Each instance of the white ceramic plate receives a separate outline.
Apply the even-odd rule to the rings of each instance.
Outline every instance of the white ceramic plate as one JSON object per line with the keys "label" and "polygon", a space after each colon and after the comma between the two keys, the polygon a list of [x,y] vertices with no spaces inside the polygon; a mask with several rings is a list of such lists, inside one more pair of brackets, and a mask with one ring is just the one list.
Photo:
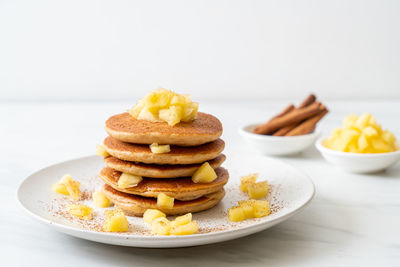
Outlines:
{"label": "white ceramic plate", "polygon": [[[101,232],[101,228],[104,218],[104,209],[94,208],[94,219],[90,221],[82,221],[68,215],[65,211],[65,205],[71,202],[68,197],[51,192],[50,188],[52,184],[58,181],[62,175],[69,173],[75,179],[81,182],[81,190],[85,192],[91,192],[102,185],[97,175],[104,164],[102,159],[96,156],[80,158],[53,165],[37,172],[26,178],[21,184],[17,192],[19,201],[28,214],[40,221],[51,226],[61,232],[77,237],[98,242],[117,245],[140,247],[184,247],[214,243],[238,238],[264,230],[285,220],[299,211],[310,202],[314,194],[314,185],[308,177],[289,165],[277,160],[260,156],[234,156],[223,165],[230,171],[230,180],[225,188],[227,193],[222,202],[210,210],[194,214],[193,217],[199,224],[200,229],[198,234],[185,236],[155,236],[151,234],[148,226],[144,224],[141,218],[129,217],[130,231],[126,233],[109,233]],[[239,191],[238,187],[240,180],[240,176],[255,172],[260,173],[260,180],[267,179],[271,185],[270,195],[266,198],[270,201],[273,213],[265,218],[252,219],[234,223],[227,221],[227,208],[237,204],[238,200],[248,199],[246,194]],[[81,202],[88,205],[93,206],[90,199]]]}

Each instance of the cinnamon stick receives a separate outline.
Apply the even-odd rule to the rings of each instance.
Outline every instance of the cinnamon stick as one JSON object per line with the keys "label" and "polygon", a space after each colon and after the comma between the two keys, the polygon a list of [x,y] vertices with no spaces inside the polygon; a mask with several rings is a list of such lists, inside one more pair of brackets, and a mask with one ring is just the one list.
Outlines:
{"label": "cinnamon stick", "polygon": [[278,130],[274,133],[273,132],[273,136],[284,136],[289,132],[295,128],[300,124],[298,123],[294,123],[296,124],[289,125],[282,128]]}
{"label": "cinnamon stick", "polygon": [[270,119],[271,120],[282,116],[285,115],[295,109],[295,106],[292,104],[289,105],[282,111]]}
{"label": "cinnamon stick", "polygon": [[316,101],[316,96],[314,94],[310,94],[298,107],[299,108],[303,108],[310,105]]}
{"label": "cinnamon stick", "polygon": [[278,117],[258,127],[254,131],[254,133],[261,134],[270,134],[279,129],[292,124],[300,122],[313,116],[319,113],[323,109],[321,103],[315,102],[310,105],[302,108],[295,109],[288,113],[280,117]]}
{"label": "cinnamon stick", "polygon": [[284,136],[293,136],[307,134],[313,131],[316,125],[328,112],[328,110],[323,106],[324,109],[317,114],[306,120],[290,131]]}
{"label": "cinnamon stick", "polygon": [[[267,123],[271,122],[272,120],[282,116],[290,112],[295,109],[295,106],[292,104],[289,105],[282,111],[270,119]],[[256,133],[260,130],[258,129],[263,125],[260,125],[256,127],[253,131],[255,133]]]}

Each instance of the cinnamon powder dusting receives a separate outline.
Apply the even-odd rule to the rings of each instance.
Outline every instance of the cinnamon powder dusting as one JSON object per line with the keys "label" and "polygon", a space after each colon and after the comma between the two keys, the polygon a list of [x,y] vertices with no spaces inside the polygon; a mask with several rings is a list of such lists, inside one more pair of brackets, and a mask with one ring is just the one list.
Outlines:
{"label": "cinnamon powder dusting", "polygon": [[[197,221],[199,225],[199,230],[197,234],[205,234],[237,229],[257,224],[278,215],[279,211],[288,205],[281,200],[280,195],[282,189],[280,184],[270,184],[268,197],[266,198],[270,203],[271,214],[266,217],[251,219],[239,222],[230,222],[227,217],[227,211],[231,206],[236,205],[238,201],[248,198],[247,194],[240,191],[237,184],[231,183],[225,186],[226,194],[224,199],[215,207],[209,210],[193,214],[193,219]],[[50,203],[43,203],[44,210],[54,218],[53,222],[74,227],[85,230],[97,232],[104,232],[102,228],[105,219],[104,210],[114,208],[112,207],[104,209],[94,207],[92,201],[92,193],[103,184],[97,176],[85,180],[80,179],[81,185],[83,189],[79,203],[89,206],[93,208],[93,220],[83,220],[73,216],[68,213],[67,208],[67,204],[77,203],[66,196],[55,194]],[[154,236],[151,232],[150,227],[144,223],[141,217],[127,217],[130,224],[129,231],[120,234],[135,236]],[[173,220],[173,215],[168,219]]]}

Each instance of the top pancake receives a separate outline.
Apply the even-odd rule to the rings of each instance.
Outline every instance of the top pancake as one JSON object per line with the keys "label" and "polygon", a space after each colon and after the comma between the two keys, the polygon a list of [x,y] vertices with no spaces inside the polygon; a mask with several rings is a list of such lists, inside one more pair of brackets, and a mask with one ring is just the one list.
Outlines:
{"label": "top pancake", "polygon": [[105,128],[108,134],[118,140],[131,143],[144,144],[153,144],[151,143],[178,145],[183,146],[194,146],[199,145],[216,140],[222,135],[222,124],[217,118],[209,114],[198,112],[197,117],[193,122],[181,122],[173,126],[168,125],[166,122],[154,122],[136,119],[127,113],[118,114],[111,117],[105,122]]}

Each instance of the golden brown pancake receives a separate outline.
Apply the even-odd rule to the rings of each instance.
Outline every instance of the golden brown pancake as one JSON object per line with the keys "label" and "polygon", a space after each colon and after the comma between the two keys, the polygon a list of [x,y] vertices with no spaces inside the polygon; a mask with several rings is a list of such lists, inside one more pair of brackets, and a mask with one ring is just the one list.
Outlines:
{"label": "golden brown pancake", "polygon": [[170,209],[161,208],[157,206],[157,199],[133,195],[117,191],[110,186],[105,184],[102,188],[102,190],[107,197],[118,207],[122,209],[126,215],[131,216],[143,216],[143,213],[148,209],[157,209],[163,212],[168,215],[177,215],[197,212],[209,209],[215,206],[224,197],[225,193],[224,189],[221,190],[194,200],[184,201],[174,200],[174,207]]}
{"label": "golden brown pancake", "polygon": [[[111,156],[104,158],[104,160],[107,166],[118,171],[129,173],[145,177],[156,178],[170,178],[187,177],[192,176],[197,169],[202,165],[202,163],[198,164],[176,165],[166,165],[148,164],[121,160],[117,158]],[[221,166],[221,164],[225,161],[226,157],[224,154],[220,154],[219,156],[212,160],[208,161],[211,167],[215,169]]]}
{"label": "golden brown pancake", "polygon": [[137,144],[133,144],[120,141],[112,137],[107,137],[104,141],[105,150],[111,155],[122,160],[139,162],[151,164],[190,164],[201,163],[215,158],[223,151],[225,144],[222,139],[218,139],[212,142],[197,146],[192,147],[172,146],[170,147],[171,151],[167,153],[157,154],[151,152],[149,145]]}
{"label": "golden brown pancake", "polygon": [[207,143],[218,139],[222,133],[222,124],[217,118],[209,114],[198,112],[197,117],[193,122],[181,122],[173,126],[169,126],[167,122],[154,122],[136,119],[127,113],[123,113],[112,116],[106,121],[105,128],[109,135],[121,141],[140,144],[150,144],[154,143],[187,146],[195,146]]}
{"label": "golden brown pancake", "polygon": [[157,198],[159,193],[164,193],[171,197],[181,200],[190,200],[202,197],[203,196],[220,190],[228,182],[229,174],[227,170],[221,167],[220,167],[215,170],[218,177],[212,183],[194,183],[190,177],[184,178],[172,178],[166,179],[148,178],[144,178],[137,186],[123,189],[118,187],[118,181],[122,173],[105,166],[100,172],[99,177],[107,184],[116,190],[130,194],[140,195],[140,196]]}

